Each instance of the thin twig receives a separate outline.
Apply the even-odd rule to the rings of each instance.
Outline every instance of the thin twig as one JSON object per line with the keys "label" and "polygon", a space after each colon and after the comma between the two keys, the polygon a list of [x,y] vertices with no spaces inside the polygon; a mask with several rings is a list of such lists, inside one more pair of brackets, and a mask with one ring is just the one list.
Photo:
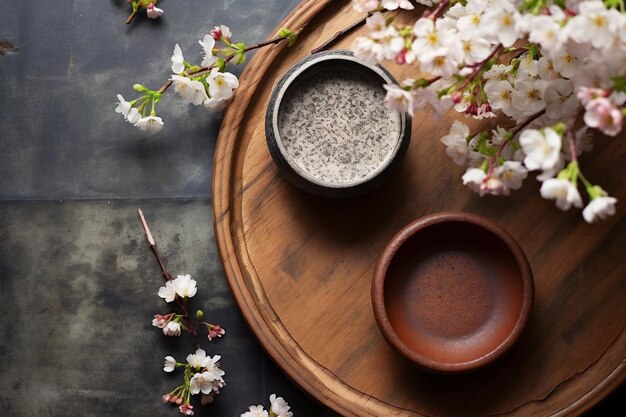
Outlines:
{"label": "thin twig", "polygon": [[374,13],[370,12],[360,19],[354,22],[345,28],[335,33],[332,37],[327,40],[322,44],[311,51],[311,54],[314,54],[323,51],[327,49],[341,37],[351,32],[357,28],[365,23],[367,18],[371,16]]}
{"label": "thin twig", "polygon": [[567,120],[564,134],[568,141],[570,155],[573,162],[577,162],[577,150],[575,134],[575,125],[582,111],[581,107],[574,115]]}
{"label": "thin twig", "polygon": [[158,250],[157,245],[151,233],[142,210],[137,206],[137,211],[149,244],[153,253],[154,254],[161,269],[162,273],[166,280],[172,280],[172,276],[165,265],[162,259]]}
{"label": "thin twig", "polygon": [[518,133],[526,127],[532,122],[543,115],[545,113],[545,109],[543,109],[531,115],[527,120],[526,120],[520,124],[515,127],[511,132],[511,138],[512,138]]}
{"label": "thin twig", "polygon": [[446,0],[439,3],[439,4],[433,11],[429,13],[427,9],[425,12],[424,10],[423,17],[431,18],[429,19],[435,20],[442,11],[449,5],[450,1],[451,0]]}

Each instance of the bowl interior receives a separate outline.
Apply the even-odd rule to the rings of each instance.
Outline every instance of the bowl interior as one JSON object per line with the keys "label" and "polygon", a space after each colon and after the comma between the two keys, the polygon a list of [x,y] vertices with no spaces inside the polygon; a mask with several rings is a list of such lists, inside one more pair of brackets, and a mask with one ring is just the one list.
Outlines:
{"label": "bowl interior", "polygon": [[351,55],[325,55],[304,64],[287,79],[274,105],[277,109],[273,129],[279,149],[289,164],[297,173],[313,183],[332,188],[349,187],[363,183],[376,176],[388,165],[398,151],[402,139],[404,118],[399,112],[389,109],[384,102],[386,92],[382,84],[393,82],[380,68],[367,66],[358,62]]}
{"label": "bowl interior", "polygon": [[458,220],[432,224],[419,230],[405,240],[392,257],[387,268],[383,291],[384,309],[392,332],[406,354],[419,363],[438,371],[461,370],[478,361],[485,362],[497,353],[505,343],[519,332],[520,320],[523,321],[524,299],[528,289],[516,257],[509,245],[492,231],[470,222]]}

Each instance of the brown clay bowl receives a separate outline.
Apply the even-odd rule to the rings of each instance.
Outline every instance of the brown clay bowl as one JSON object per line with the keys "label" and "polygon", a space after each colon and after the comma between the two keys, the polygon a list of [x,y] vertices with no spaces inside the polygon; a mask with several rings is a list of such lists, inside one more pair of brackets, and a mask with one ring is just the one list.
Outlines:
{"label": "brown clay bowl", "polygon": [[462,373],[478,369],[490,363],[507,351],[520,335],[528,319],[534,299],[534,286],[530,266],[520,246],[506,231],[492,222],[477,215],[450,212],[430,215],[414,221],[394,236],[383,252],[377,264],[372,283],[372,299],[375,318],[383,335],[392,348],[424,369],[438,373]]}

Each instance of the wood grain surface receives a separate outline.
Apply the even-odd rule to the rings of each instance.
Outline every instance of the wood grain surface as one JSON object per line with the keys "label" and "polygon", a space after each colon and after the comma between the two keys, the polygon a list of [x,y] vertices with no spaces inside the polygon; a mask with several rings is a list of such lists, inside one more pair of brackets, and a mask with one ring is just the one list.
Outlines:
{"label": "wood grain surface", "polygon": [[[427,111],[414,117],[412,142],[407,155],[394,177],[379,189],[359,199],[336,201],[321,199],[298,190],[280,176],[269,155],[264,136],[265,109],[274,84],[285,71],[331,35],[361,17],[350,9],[350,1],[304,1],[283,23],[290,28],[304,27],[298,43],[288,49],[283,44],[259,51],[242,75],[241,85],[224,118],[215,155],[213,195],[215,229],[220,254],[231,289],[249,325],[273,359],[301,388],[343,415],[372,416],[560,416],[581,414],[619,385],[626,378],[626,216],[626,179],[623,163],[626,152],[626,137],[596,137],[593,153],[581,157],[582,168],[590,180],[601,185],[620,200],[617,215],[598,225],[586,225],[579,211],[562,212],[538,195],[539,183],[532,177],[509,197],[479,197],[461,184],[462,169],[449,160],[439,139],[458,115],[452,111],[439,120]],[[390,238],[408,222],[425,214],[456,209],[485,216],[508,230],[525,250],[535,276],[536,300],[527,329],[510,352],[498,362],[479,372],[458,376],[435,375],[420,371],[389,348],[376,326],[370,301],[370,283],[376,260]],[[415,77],[414,68],[388,66],[397,78]],[[346,50],[363,27],[333,46]],[[473,127],[495,122],[464,120]]]}

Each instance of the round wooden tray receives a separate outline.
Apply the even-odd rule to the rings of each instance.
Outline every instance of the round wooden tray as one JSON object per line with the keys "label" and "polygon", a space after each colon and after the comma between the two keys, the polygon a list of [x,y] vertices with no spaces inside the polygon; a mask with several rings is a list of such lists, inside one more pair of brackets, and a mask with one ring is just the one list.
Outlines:
{"label": "round wooden tray", "polygon": [[[561,212],[537,194],[539,183],[531,178],[509,197],[479,197],[461,184],[462,169],[448,159],[439,138],[448,131],[454,112],[439,120],[426,113],[417,114],[413,122],[413,139],[406,158],[395,175],[385,186],[361,198],[344,201],[325,200],[301,192],[282,178],[271,160],[264,138],[264,113],[272,88],[281,74],[325,40],[361,16],[352,11],[349,1],[312,0],[303,2],[282,24],[291,28],[305,27],[297,44],[287,50],[285,45],[273,46],[258,52],[241,77],[241,85],[224,118],[215,155],[213,193],[215,232],[228,282],[247,322],[271,357],[297,384],[320,401],[344,415],[373,416],[557,416],[581,414],[619,385],[626,377],[626,264],[624,260],[626,241],[626,183],[623,164],[626,153],[626,138],[596,138],[594,152],[581,160],[587,177],[602,185],[620,200],[617,216],[595,226],[586,225],[579,211]],[[370,284],[375,262],[390,238],[407,223],[420,216],[449,209],[482,214],[505,228],[518,240],[528,257],[536,280],[536,303],[526,330],[514,348],[498,362],[479,372],[458,376],[433,375],[417,369],[389,348],[376,326],[370,300]],[[392,65],[388,68],[399,79],[407,78],[412,69]],[[363,28],[334,45],[346,49]]]}

